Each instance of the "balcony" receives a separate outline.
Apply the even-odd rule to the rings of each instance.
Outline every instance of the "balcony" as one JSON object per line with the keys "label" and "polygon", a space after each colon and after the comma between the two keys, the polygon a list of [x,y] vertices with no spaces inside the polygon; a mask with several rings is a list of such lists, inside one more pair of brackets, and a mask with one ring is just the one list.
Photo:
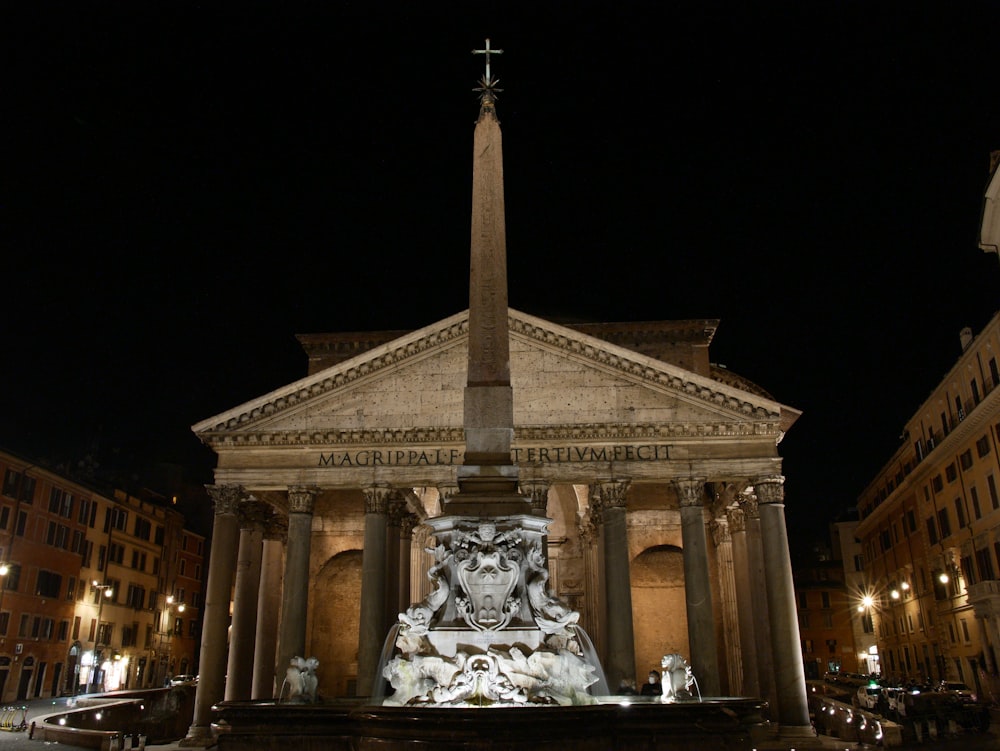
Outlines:
{"label": "balcony", "polygon": [[968,589],[968,602],[973,606],[977,616],[1000,613],[1000,580],[992,579],[972,584]]}

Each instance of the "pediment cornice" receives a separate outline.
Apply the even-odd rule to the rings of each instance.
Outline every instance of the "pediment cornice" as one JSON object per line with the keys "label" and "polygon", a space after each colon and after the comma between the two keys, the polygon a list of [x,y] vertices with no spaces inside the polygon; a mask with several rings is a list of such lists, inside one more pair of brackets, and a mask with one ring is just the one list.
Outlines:
{"label": "pediment cornice", "polygon": [[[560,325],[510,309],[508,320],[511,334],[531,341],[660,391],[672,393],[692,403],[701,403],[717,412],[721,410],[730,414],[737,421],[781,423],[783,407],[776,402],[662,362]],[[284,412],[301,408],[306,402],[378,375],[412,360],[427,356],[437,349],[457,345],[468,336],[468,310],[392,341],[195,425],[192,429],[206,440],[223,433],[254,430],[254,423],[270,420]],[[346,439],[336,436],[336,431],[330,437],[336,442]],[[309,443],[328,440],[309,437]],[[297,442],[304,437],[296,430]],[[782,429],[787,430],[787,415]],[[399,431],[376,431],[395,434]],[[343,431],[352,435],[360,431]],[[419,434],[411,438],[419,442]],[[730,424],[720,419],[719,424]]]}

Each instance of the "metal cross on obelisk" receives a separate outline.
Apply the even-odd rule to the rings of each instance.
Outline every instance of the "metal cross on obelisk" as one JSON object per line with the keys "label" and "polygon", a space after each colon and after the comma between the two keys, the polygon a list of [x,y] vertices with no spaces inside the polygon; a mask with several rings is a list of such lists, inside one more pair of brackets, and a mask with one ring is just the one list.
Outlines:
{"label": "metal cross on obelisk", "polygon": [[485,49],[479,50],[472,50],[472,54],[480,54],[485,55],[485,80],[492,81],[490,67],[490,58],[491,54],[503,54],[503,50],[495,50],[490,48],[490,39],[486,37],[485,44]]}
{"label": "metal cross on obelisk", "polygon": [[490,104],[497,98],[496,92],[503,91],[496,86],[500,81],[492,78],[490,66],[490,56],[496,54],[503,54],[503,50],[490,49],[490,38],[485,39],[485,48],[480,50],[472,50],[472,54],[481,54],[485,56],[485,74],[479,81],[480,86],[473,90],[479,92],[481,100],[484,104]]}

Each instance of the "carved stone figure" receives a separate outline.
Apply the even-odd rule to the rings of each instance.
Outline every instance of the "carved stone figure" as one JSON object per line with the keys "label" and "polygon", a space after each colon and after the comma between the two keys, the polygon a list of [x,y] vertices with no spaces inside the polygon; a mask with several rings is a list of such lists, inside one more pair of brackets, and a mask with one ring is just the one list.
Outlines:
{"label": "carved stone figure", "polygon": [[316,671],[320,662],[314,656],[307,659],[297,656],[290,659],[290,664],[286,672],[285,682],[288,688],[288,700],[296,702],[315,702],[318,683]]}
{"label": "carved stone figure", "polygon": [[550,634],[565,632],[567,627],[578,622],[580,616],[579,612],[574,611],[564,603],[551,595],[548,589],[549,574],[545,564],[544,557],[539,547],[533,547],[527,552],[526,559],[528,569],[525,575],[527,595],[537,624],[545,633]]}
{"label": "carved stone figure", "polygon": [[683,657],[678,652],[662,656],[661,665],[663,670],[662,685],[662,702],[667,703],[693,698],[690,689],[695,682],[691,668]]}

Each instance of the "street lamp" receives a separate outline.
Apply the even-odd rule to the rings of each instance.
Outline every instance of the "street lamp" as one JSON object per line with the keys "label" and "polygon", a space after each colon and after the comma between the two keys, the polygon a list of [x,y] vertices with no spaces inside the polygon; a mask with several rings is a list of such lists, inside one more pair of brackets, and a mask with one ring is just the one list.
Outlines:
{"label": "street lamp", "polygon": [[[173,617],[175,598],[173,595],[167,595],[166,602],[167,608],[165,612],[167,641],[166,668],[168,676],[171,676],[172,638],[175,630],[173,621]],[[182,602],[176,606],[176,612],[181,613],[185,611],[185,604]]]}
{"label": "street lamp", "polygon": [[[2,617],[2,605],[6,587],[6,583],[5,579],[10,572],[10,566],[5,562],[0,563],[0,617]],[[0,635],[0,643],[5,643],[6,631],[9,627],[9,618],[8,623],[2,635]]]}
{"label": "street lamp", "polygon": [[93,686],[94,691],[97,691],[98,681],[98,668],[101,664],[101,659],[102,653],[99,648],[101,640],[101,619],[104,599],[112,597],[113,588],[113,584],[101,583],[96,580],[92,580],[92,585],[95,590],[100,593],[98,596],[98,605],[97,620],[90,678],[88,684]]}

